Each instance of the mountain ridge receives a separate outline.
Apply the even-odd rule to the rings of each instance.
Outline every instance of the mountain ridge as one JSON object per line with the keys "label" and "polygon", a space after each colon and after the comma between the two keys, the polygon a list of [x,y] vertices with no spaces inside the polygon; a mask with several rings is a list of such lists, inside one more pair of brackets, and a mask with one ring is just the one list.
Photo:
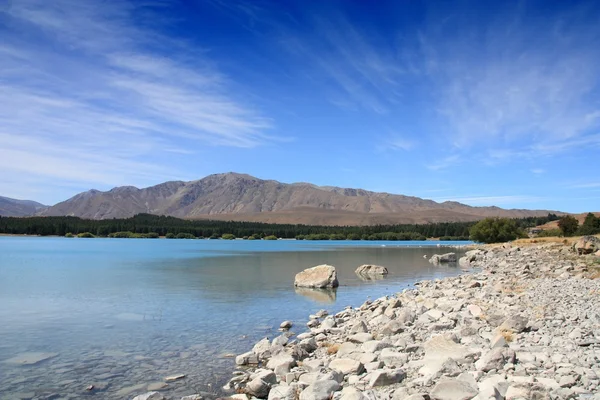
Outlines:
{"label": "mountain ridge", "polygon": [[93,189],[78,194],[69,199],[36,213],[37,215],[58,216],[68,215],[94,219],[122,218],[141,213],[146,213],[194,219],[212,219],[259,222],[335,225],[372,225],[388,223],[417,223],[463,221],[472,221],[491,216],[516,217],[545,216],[549,210],[502,209],[497,207],[474,207],[451,201],[440,203],[418,197],[376,192],[360,189],[329,186],[317,186],[306,182],[290,183],[259,179],[250,175],[230,172],[210,175],[195,181],[169,181],[142,189],[132,186],[115,187],[105,192]]}
{"label": "mountain ridge", "polygon": [[45,205],[32,200],[23,200],[15,199],[7,197],[0,196],[0,215],[5,216],[19,217],[31,215],[36,213],[48,207]]}

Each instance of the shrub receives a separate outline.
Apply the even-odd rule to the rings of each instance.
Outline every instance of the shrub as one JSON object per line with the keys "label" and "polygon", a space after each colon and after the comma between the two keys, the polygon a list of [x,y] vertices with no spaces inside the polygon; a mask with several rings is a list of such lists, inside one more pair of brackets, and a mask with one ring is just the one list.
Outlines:
{"label": "shrub", "polygon": [[232,234],[228,233],[221,235],[222,240],[223,239],[226,240],[232,240],[236,239],[236,236]]}
{"label": "shrub", "polygon": [[470,237],[472,241],[487,243],[495,243],[513,240],[524,235],[517,226],[516,221],[506,218],[487,218],[480,221],[470,229]]}
{"label": "shrub", "polygon": [[560,229],[549,229],[547,230],[542,230],[538,235],[537,233],[537,237],[557,237],[562,235],[562,233]]}
{"label": "shrub", "polygon": [[180,233],[176,235],[176,239],[194,239],[196,238],[193,234],[187,233]]}
{"label": "shrub", "polygon": [[170,232],[166,234],[165,237],[167,239],[174,239],[175,237],[176,236],[172,233]]}
{"label": "shrub", "polygon": [[95,238],[95,237],[92,233],[88,232],[82,232],[84,233],[80,233],[76,236],[79,238]]}
{"label": "shrub", "polygon": [[271,235],[265,237],[262,239],[267,240],[278,240],[277,236]]}
{"label": "shrub", "polygon": [[68,238],[72,238],[75,236],[70,232],[69,232],[65,234],[65,237]]}
{"label": "shrub", "polygon": [[565,215],[559,219],[558,224],[559,228],[561,231],[563,236],[570,236],[574,235],[578,228],[578,222],[576,218],[570,215]]}

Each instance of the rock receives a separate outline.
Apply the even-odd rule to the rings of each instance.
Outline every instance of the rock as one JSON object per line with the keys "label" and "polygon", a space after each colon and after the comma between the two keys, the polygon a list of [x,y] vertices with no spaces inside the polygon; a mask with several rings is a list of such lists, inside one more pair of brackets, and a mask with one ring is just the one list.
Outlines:
{"label": "rock", "polygon": [[272,370],[283,367],[286,373],[294,366],[296,365],[296,359],[292,356],[288,354],[284,353],[280,353],[273,357],[267,362],[266,367]]}
{"label": "rock", "polygon": [[298,287],[317,288],[336,288],[339,284],[335,267],[328,265],[320,265],[304,270],[296,275],[294,285]]}
{"label": "rock", "polygon": [[184,374],[175,374],[177,375],[173,375],[165,377],[165,381],[168,382],[172,382],[183,379],[187,376]]}
{"label": "rock", "polygon": [[295,388],[291,386],[287,385],[278,385],[271,388],[268,395],[268,400],[293,400],[297,398],[297,393]]}
{"label": "rock", "polygon": [[350,374],[360,374],[363,372],[364,368],[363,364],[358,361],[352,359],[346,358],[338,358],[340,359],[335,359],[331,361],[328,367],[331,369],[336,370],[341,372],[345,375]]}
{"label": "rock", "polygon": [[569,388],[575,385],[576,383],[576,379],[572,376],[568,375],[560,377],[559,386],[565,388],[565,387]]}
{"label": "rock", "polygon": [[464,346],[457,343],[443,335],[439,335],[430,339],[424,344],[425,354],[423,366],[418,372],[424,375],[431,375],[435,374],[441,369],[443,364],[449,358],[459,362],[463,362],[473,356],[473,352]]}
{"label": "rock", "polygon": [[444,263],[454,263],[458,260],[455,253],[447,253],[440,255],[436,254],[431,257],[429,261],[431,263],[435,265],[441,264]]}
{"label": "rock", "polygon": [[131,400],[165,400],[165,397],[161,394],[159,392],[153,391],[154,392],[150,392],[140,395],[136,396]]}
{"label": "rock", "polygon": [[26,353],[22,353],[12,358],[3,361],[4,363],[18,365],[34,365],[46,360],[56,357],[59,353],[39,352],[28,352]]}
{"label": "rock", "polygon": [[404,353],[400,353],[395,351],[391,348],[386,348],[381,351],[379,358],[386,366],[391,367],[398,367],[402,366],[408,362],[408,355]]}
{"label": "rock", "polygon": [[468,383],[464,381],[456,379],[446,380],[437,383],[430,393],[430,398],[436,400],[470,400],[478,394],[478,390],[474,388]]}
{"label": "rock", "polygon": [[388,323],[381,329],[381,333],[385,335],[395,335],[395,334],[403,332],[405,330],[405,326],[401,322],[393,320]]}
{"label": "rock", "polygon": [[373,353],[375,352],[391,346],[391,344],[386,342],[380,341],[372,340],[370,341],[364,342],[361,347],[362,350],[367,353]]}
{"label": "rock", "polygon": [[471,304],[467,306],[467,309],[471,314],[472,315],[477,318],[481,316],[482,314],[482,310],[480,306],[473,304]]}
{"label": "rock", "polygon": [[370,333],[365,332],[363,333],[357,333],[348,337],[348,341],[355,343],[365,343],[373,340],[373,335]]}
{"label": "rock", "polygon": [[363,320],[360,320],[351,328],[350,333],[366,333],[368,332],[368,328],[366,324]]}
{"label": "rock", "polygon": [[263,338],[263,339],[256,343],[253,348],[252,351],[258,358],[259,360],[263,360],[270,357],[271,355],[271,344],[268,338]]}
{"label": "rock", "polygon": [[587,254],[591,254],[596,252],[600,250],[600,239],[594,236],[584,236],[579,239],[573,244],[573,248],[576,253],[580,255]]}
{"label": "rock", "polygon": [[368,386],[372,388],[374,387],[392,385],[400,382],[407,376],[403,370],[393,369],[384,369],[382,370],[378,370],[372,373],[369,380]]}
{"label": "rock", "polygon": [[247,393],[253,396],[260,398],[265,398],[269,395],[270,385],[259,377],[252,379],[247,385],[245,389]]}
{"label": "rock", "polygon": [[516,333],[520,333],[526,330],[528,323],[528,319],[520,315],[513,315],[504,321],[498,328],[499,331],[507,331]]}
{"label": "rock", "polygon": [[362,265],[355,270],[355,273],[359,275],[387,275],[388,271],[386,267],[376,265],[364,264],[366,265]]}
{"label": "rock", "polygon": [[147,388],[148,391],[151,392],[157,391],[165,388],[169,386],[169,385],[164,382],[156,382],[148,385]]}
{"label": "rock", "polygon": [[259,360],[258,361],[258,356],[252,351],[236,356],[235,360],[236,364],[241,366],[251,364],[258,364]]}
{"label": "rock", "polygon": [[[184,396],[179,400],[202,400],[202,396],[198,394],[194,394],[192,395]],[[242,400],[247,400],[247,396],[246,399],[239,399]],[[244,396],[246,396],[245,394]]]}
{"label": "rock", "polygon": [[475,364],[478,370],[485,372],[492,370],[502,370],[505,364],[510,363],[514,363],[515,359],[515,352],[510,349],[501,347],[492,349],[487,353],[479,360]]}
{"label": "rock", "polygon": [[283,329],[290,329],[293,325],[292,321],[286,320],[287,321],[283,321],[280,325],[280,328]]}
{"label": "rock", "polygon": [[528,386],[522,385],[512,385],[508,387],[505,396],[505,400],[523,400],[531,398],[530,394],[530,390]]}
{"label": "rock", "polygon": [[338,382],[334,380],[323,380],[315,382],[302,391],[300,395],[300,400],[330,400],[334,392],[340,389],[340,386]]}
{"label": "rock", "polygon": [[347,387],[345,387],[341,392],[341,396],[339,400],[368,400],[368,397],[363,394],[362,392],[355,388],[351,386]]}

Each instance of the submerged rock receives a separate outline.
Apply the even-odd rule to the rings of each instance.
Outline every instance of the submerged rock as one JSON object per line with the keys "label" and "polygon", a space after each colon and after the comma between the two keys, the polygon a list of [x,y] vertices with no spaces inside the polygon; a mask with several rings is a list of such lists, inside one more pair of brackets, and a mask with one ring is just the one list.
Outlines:
{"label": "submerged rock", "polygon": [[387,275],[388,271],[386,267],[375,265],[366,264],[358,267],[355,271],[356,274],[361,275]]}
{"label": "submerged rock", "polygon": [[454,263],[458,260],[455,253],[447,253],[440,255],[436,254],[431,257],[429,261],[431,263],[435,265],[441,264],[444,263]]}

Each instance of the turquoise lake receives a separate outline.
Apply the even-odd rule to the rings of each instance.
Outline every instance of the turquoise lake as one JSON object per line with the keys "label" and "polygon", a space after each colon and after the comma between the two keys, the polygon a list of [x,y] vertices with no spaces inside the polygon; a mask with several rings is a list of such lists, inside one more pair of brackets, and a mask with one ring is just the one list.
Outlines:
{"label": "turquoise lake", "polygon": [[[43,238],[37,237],[0,237],[0,399],[57,398],[129,399],[161,384],[168,375],[185,374],[186,378],[161,389],[169,399],[200,392],[208,397],[220,395],[221,386],[229,379],[235,367],[232,355],[247,351],[262,337],[275,337],[280,322],[290,319],[295,323],[292,331],[299,333],[305,330],[308,315],[322,309],[335,313],[347,306],[360,306],[365,300],[399,292],[419,280],[440,278],[462,273],[456,266],[433,267],[425,258],[437,253],[460,250],[440,248],[465,242],[359,242],[259,241]],[[336,291],[296,291],[293,284],[295,274],[306,268],[325,263],[337,267],[340,286]],[[391,273],[384,279],[365,282],[353,273],[356,267],[367,263],[385,265]]]}

